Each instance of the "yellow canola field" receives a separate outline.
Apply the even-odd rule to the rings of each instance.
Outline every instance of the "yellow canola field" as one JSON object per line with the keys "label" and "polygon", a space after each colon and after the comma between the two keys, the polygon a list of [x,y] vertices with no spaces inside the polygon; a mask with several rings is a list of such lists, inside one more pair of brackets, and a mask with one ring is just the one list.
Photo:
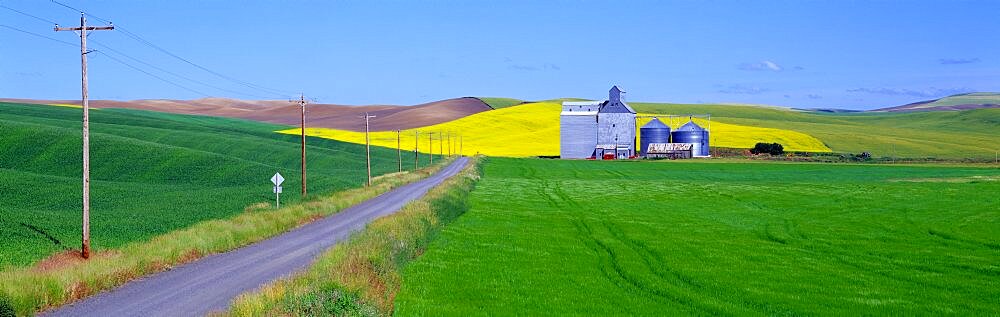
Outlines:
{"label": "yellow canola field", "polygon": [[[710,146],[734,148],[753,148],[756,143],[761,142],[782,144],[786,151],[821,152],[833,152],[822,141],[808,134],[790,130],[749,126],[723,123],[715,120],[709,121],[704,119],[694,118],[695,123],[704,128],[710,128],[709,141]],[[687,122],[687,117],[682,120],[675,119],[674,124],[670,127],[674,129]],[[647,118],[640,118],[636,124],[640,127],[651,120]],[[648,116],[653,114],[639,114],[644,116]],[[667,122],[664,118],[662,121]]]}
{"label": "yellow canola field", "polygon": [[[416,129],[404,130],[399,135],[401,148],[405,151],[414,151],[415,137],[419,137],[418,147],[420,152],[447,153],[450,147],[452,153],[475,154],[510,157],[559,156],[559,124],[561,104],[551,102],[538,102],[483,112],[452,121]],[[788,151],[801,151],[826,152],[831,151],[822,142],[811,136],[795,131],[728,124],[712,121],[710,139],[712,146],[743,148],[752,148],[756,142],[780,142]],[[365,133],[325,128],[306,128],[306,135],[360,144],[365,144]],[[393,148],[397,147],[397,133],[393,131],[371,132],[371,145]],[[295,128],[276,132],[296,135],[300,133],[300,129]],[[699,124],[704,123],[696,119]]]}
{"label": "yellow canola field", "polygon": [[[82,106],[81,105],[69,104],[45,104],[51,106],[65,107],[76,108],[81,108],[82,110]],[[95,110],[97,109],[91,108],[91,110]]]}

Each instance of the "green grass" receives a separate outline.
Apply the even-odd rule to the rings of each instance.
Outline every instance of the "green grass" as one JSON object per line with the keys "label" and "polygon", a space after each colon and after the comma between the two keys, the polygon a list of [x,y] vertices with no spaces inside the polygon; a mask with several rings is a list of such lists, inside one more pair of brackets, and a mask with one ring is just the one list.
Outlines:
{"label": "green grass", "polygon": [[[278,171],[286,177],[282,203],[300,202],[300,153],[298,137],[273,132],[287,127],[241,120],[118,109],[99,109],[91,112],[91,230],[93,247],[98,252],[142,240],[206,220],[225,218],[241,213],[247,206],[260,202],[274,202],[269,178]],[[81,190],[80,109],[64,107],[2,103],[0,109],[0,202],[0,268],[29,265],[53,253],[80,247]],[[308,141],[310,195],[322,195],[362,185],[365,177],[364,146],[313,138]],[[397,171],[395,149],[373,148],[373,173],[378,175]]]}
{"label": "green grass", "polygon": [[967,94],[963,94],[951,96],[939,99],[919,107],[919,109],[925,109],[937,107],[950,106],[969,104],[1000,104],[1000,93],[971,93]]}
{"label": "green grass", "polygon": [[656,162],[610,162],[491,158],[484,166],[483,177],[469,197],[470,210],[442,230],[423,256],[405,268],[395,313],[400,316],[563,315],[797,315],[1000,315],[1000,235],[1000,169],[982,166],[918,166],[660,161]]}
{"label": "green grass", "polygon": [[960,158],[992,159],[1000,148],[1000,109],[980,109],[960,111],[895,113],[824,113],[797,111],[782,108],[733,105],[699,105],[632,102],[631,106],[639,112],[672,114],[701,113],[710,113],[714,121],[760,127],[786,129],[808,134],[819,139],[835,152],[859,153],[866,151],[877,157],[900,157],[923,158],[929,157],[955,159]]}
{"label": "green grass", "polygon": [[517,99],[510,98],[490,97],[479,97],[476,99],[479,99],[494,109],[499,109],[513,106],[518,105],[524,103],[524,101]]}
{"label": "green grass", "polygon": [[433,174],[441,165],[437,164],[414,172],[391,173],[374,178],[372,186],[344,190],[328,195],[320,196],[298,204],[284,205],[276,210],[267,203],[260,203],[231,218],[203,221],[147,240],[131,242],[112,251],[94,254],[88,261],[63,260],[54,265],[12,268],[0,272],[0,310],[5,303],[20,315],[26,316],[116,287],[139,277],[169,269],[207,255],[231,250],[272,237],[306,223],[329,215],[403,185]]}
{"label": "green grass", "polygon": [[407,263],[419,256],[440,229],[466,211],[469,193],[478,179],[478,158],[474,158],[464,170],[429,191],[427,195],[406,205],[401,211],[375,221],[344,243],[339,244],[319,257],[310,268],[292,277],[274,282],[241,296],[234,301],[228,313],[234,316],[388,316],[392,314],[393,301],[400,285],[400,273]]}

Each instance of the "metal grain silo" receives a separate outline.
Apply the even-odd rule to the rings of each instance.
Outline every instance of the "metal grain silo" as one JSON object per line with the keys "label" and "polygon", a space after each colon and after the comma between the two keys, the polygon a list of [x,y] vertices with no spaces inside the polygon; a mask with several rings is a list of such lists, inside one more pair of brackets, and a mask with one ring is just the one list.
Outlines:
{"label": "metal grain silo", "polygon": [[688,143],[693,144],[692,155],[705,157],[710,156],[709,147],[709,136],[708,131],[699,126],[692,121],[690,121],[671,133],[673,143]]}
{"label": "metal grain silo", "polygon": [[640,151],[642,156],[646,156],[647,149],[650,143],[669,143],[670,133],[671,135],[670,127],[660,121],[656,118],[653,118],[652,120],[640,128]]}
{"label": "metal grain silo", "polygon": [[592,157],[595,152],[595,148],[598,142],[598,127],[597,118],[598,112],[601,102],[563,102],[562,111],[560,117],[560,157],[564,159],[582,159]]}

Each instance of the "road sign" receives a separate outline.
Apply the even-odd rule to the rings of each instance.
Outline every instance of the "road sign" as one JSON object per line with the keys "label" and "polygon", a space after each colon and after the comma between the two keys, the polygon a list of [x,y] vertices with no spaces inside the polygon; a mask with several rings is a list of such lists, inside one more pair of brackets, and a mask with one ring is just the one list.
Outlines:
{"label": "road sign", "polygon": [[274,183],[274,185],[279,186],[283,183],[284,179],[282,175],[280,173],[276,173],[271,179],[272,183]]}
{"label": "road sign", "polygon": [[280,208],[280,193],[282,193],[282,187],[280,186],[284,180],[284,179],[280,173],[277,173],[272,176],[271,180],[274,185],[273,190],[276,196],[276,208]]}

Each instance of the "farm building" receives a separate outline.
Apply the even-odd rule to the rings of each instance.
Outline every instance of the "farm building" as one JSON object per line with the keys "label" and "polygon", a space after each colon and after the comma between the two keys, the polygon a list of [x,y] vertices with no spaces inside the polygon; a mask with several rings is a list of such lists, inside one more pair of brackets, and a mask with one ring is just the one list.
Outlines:
{"label": "farm building", "polygon": [[693,157],[706,157],[710,156],[709,145],[709,132],[692,121],[690,121],[672,132],[671,133],[671,138],[673,143],[688,143],[693,145],[692,154]]}
{"label": "farm building", "polygon": [[636,156],[636,112],[624,102],[622,97],[625,92],[615,85],[609,92],[609,99],[602,102],[563,102],[560,120],[560,157],[569,159],[592,158],[602,159],[607,158],[628,158]]}
{"label": "farm building", "polygon": [[564,102],[562,106],[562,110],[560,118],[560,158],[573,158],[578,159],[585,158],[589,158],[595,155],[595,148],[597,144],[597,115],[602,102]]}
{"label": "farm building", "polygon": [[669,143],[671,131],[670,127],[658,119],[654,117],[651,121],[644,125],[640,129],[640,151],[642,156],[646,156],[650,144],[657,143]]}
{"label": "farm building", "polygon": [[649,143],[644,151],[645,157],[650,158],[684,159],[693,157],[692,149],[694,148],[694,144],[688,143]]}

